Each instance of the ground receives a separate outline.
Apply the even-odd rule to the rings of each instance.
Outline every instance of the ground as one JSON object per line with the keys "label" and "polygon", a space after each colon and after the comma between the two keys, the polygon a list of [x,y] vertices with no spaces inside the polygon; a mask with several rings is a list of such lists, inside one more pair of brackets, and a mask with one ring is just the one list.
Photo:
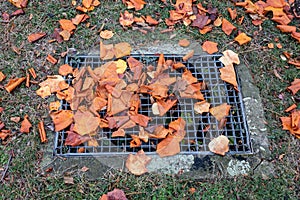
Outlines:
{"label": "ground", "polygon": [[[58,20],[64,18],[73,18],[77,12],[71,5],[71,1],[60,1],[50,0],[46,3],[35,0],[30,0],[24,14],[13,18],[8,22],[0,21],[0,33],[1,37],[0,48],[0,70],[7,75],[6,80],[0,83],[0,106],[4,108],[0,119],[13,134],[9,140],[3,141],[0,147],[0,168],[2,174],[13,153],[13,158],[1,186],[2,195],[4,199],[38,198],[75,199],[97,199],[103,194],[116,188],[123,189],[128,199],[141,199],[146,197],[152,199],[207,199],[298,199],[300,191],[299,181],[300,177],[300,141],[282,129],[279,117],[288,115],[283,111],[289,106],[299,102],[299,97],[291,95],[287,88],[294,79],[299,77],[299,73],[295,66],[287,64],[280,56],[284,51],[292,53],[295,58],[300,51],[299,43],[287,34],[283,34],[276,28],[276,24],[269,20],[265,21],[261,28],[253,25],[248,15],[244,13],[243,8],[237,8],[240,15],[244,15],[245,19],[243,25],[238,25],[238,29],[252,37],[252,41],[246,45],[240,46],[236,43],[232,42],[234,37],[225,35],[219,27],[212,32],[202,36],[195,28],[178,25],[172,33],[160,34],[159,31],[167,28],[162,22],[154,32],[146,35],[131,29],[125,30],[118,22],[119,14],[127,8],[119,1],[101,1],[101,5],[90,13],[90,27],[88,28],[83,24],[78,26],[75,33],[68,42],[59,43],[48,43],[55,27],[59,27]],[[133,46],[141,46],[147,42],[154,42],[158,40],[178,40],[187,35],[200,45],[206,40],[213,40],[218,43],[219,52],[229,48],[238,53],[253,77],[254,83],[259,89],[263,104],[266,119],[265,123],[268,127],[271,156],[268,160],[274,164],[275,172],[271,177],[251,176],[239,177],[231,179],[217,178],[206,180],[193,180],[177,176],[147,174],[139,177],[115,170],[108,170],[104,176],[92,181],[87,178],[83,172],[70,169],[67,173],[74,177],[74,184],[65,184],[63,174],[42,174],[40,168],[44,150],[46,145],[40,143],[37,125],[40,120],[44,120],[49,136],[51,133],[51,123],[47,107],[49,102],[53,101],[55,97],[44,99],[37,96],[35,92],[38,86],[34,84],[28,88],[23,85],[9,94],[4,88],[9,79],[24,76],[27,69],[33,67],[38,75],[37,81],[43,81],[46,76],[57,74],[59,64],[63,63],[62,53],[73,47],[79,52],[94,51],[99,48],[100,37],[98,32],[102,26],[106,29],[113,30],[116,35],[108,42],[127,41]],[[148,1],[148,5],[138,13],[151,13],[162,18],[168,17],[170,5],[161,10],[163,4],[159,1]],[[17,116],[23,117],[28,114],[33,125],[32,131],[28,134],[19,133],[20,123],[11,122],[10,118]],[[235,8],[229,0],[215,1],[210,0],[205,3],[210,3],[217,8],[222,15],[228,18],[227,7]],[[28,43],[27,36],[32,33],[41,31],[46,32],[48,36],[35,43]],[[0,1],[0,11],[10,13],[16,10],[8,1]],[[49,53],[60,60],[56,66],[44,60]],[[272,49],[266,48],[267,43],[281,43],[282,49],[276,47]],[[294,19],[292,24],[299,26],[299,19]],[[20,48],[20,55],[14,51],[13,47]],[[191,193],[191,188],[195,188],[195,192]],[[295,6],[297,13],[300,6]],[[142,39],[137,41],[137,37]]]}

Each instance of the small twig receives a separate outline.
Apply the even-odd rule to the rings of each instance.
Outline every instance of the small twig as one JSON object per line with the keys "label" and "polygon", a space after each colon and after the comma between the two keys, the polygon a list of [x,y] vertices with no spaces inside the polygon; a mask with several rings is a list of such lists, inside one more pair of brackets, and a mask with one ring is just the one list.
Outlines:
{"label": "small twig", "polygon": [[9,167],[13,157],[14,152],[13,154],[13,149],[10,153],[10,156],[7,164],[1,178],[1,182],[5,181],[4,180],[4,176],[5,177]]}
{"label": "small twig", "polygon": [[274,114],[276,114],[282,117],[283,115],[284,117],[284,115],[272,110],[265,108],[264,109],[266,110],[273,113]]}

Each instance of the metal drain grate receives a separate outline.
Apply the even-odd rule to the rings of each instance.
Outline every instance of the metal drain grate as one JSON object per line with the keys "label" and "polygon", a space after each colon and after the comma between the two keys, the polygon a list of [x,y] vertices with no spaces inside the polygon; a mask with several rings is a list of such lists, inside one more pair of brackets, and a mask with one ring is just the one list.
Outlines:
{"label": "metal drain grate", "polygon": [[[140,114],[146,115],[152,118],[148,126],[160,124],[166,125],[180,117],[186,121],[186,135],[180,145],[182,154],[212,154],[208,148],[208,143],[214,138],[220,135],[226,135],[230,141],[230,149],[229,154],[251,154],[252,150],[244,110],[241,93],[235,91],[233,87],[220,79],[219,68],[223,67],[222,63],[218,60],[221,55],[205,55],[195,56],[186,62],[182,61],[182,55],[164,55],[166,60],[180,61],[185,65],[200,82],[204,81],[206,85],[206,89],[201,91],[206,101],[210,103],[212,107],[225,103],[229,104],[231,107],[226,124],[220,131],[218,128],[220,124],[209,112],[201,115],[195,113],[193,105],[198,101],[194,99],[178,98],[178,102],[176,106],[171,109],[163,117],[153,116],[151,108],[151,104],[149,96],[141,96],[141,106],[139,110]],[[67,134],[65,131],[56,132],[54,147],[54,154],[62,156],[82,156],[101,155],[126,154],[139,151],[142,148],[147,154],[155,154],[156,145],[161,141],[158,139],[150,139],[147,143],[143,142],[140,148],[130,148],[129,144],[132,139],[129,135],[130,134],[138,134],[139,130],[137,126],[137,128],[126,129],[127,136],[123,137],[111,138],[112,131],[109,129],[101,129],[95,137],[99,145],[98,147],[88,146],[85,142],[83,145],[74,147],[64,145]],[[75,56],[67,56],[66,63],[76,68],[91,66],[93,69],[104,64],[98,55],[77,55]],[[156,66],[159,55],[137,55],[133,54],[131,56],[142,62],[146,66],[152,65]],[[182,76],[182,72],[177,70],[169,72],[170,77]],[[61,109],[69,110],[70,106],[65,101],[61,101]],[[70,85],[73,77],[65,77]],[[79,148],[84,149],[84,152],[78,152]],[[104,115],[106,111],[101,111],[100,115]]]}

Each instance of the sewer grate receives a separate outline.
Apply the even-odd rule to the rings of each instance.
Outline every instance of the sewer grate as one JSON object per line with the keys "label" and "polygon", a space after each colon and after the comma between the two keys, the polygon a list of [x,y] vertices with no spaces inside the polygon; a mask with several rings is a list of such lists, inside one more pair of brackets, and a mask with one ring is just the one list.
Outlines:
{"label": "sewer grate", "polygon": [[[228,154],[252,154],[252,149],[242,99],[240,86],[238,92],[229,84],[221,80],[219,70],[224,65],[218,60],[222,55],[203,55],[195,56],[186,62],[182,61],[182,55],[173,55],[169,54],[164,56],[166,60],[171,60],[185,64],[186,68],[192,72],[193,76],[197,78],[199,82],[204,82],[206,87],[202,92],[206,101],[210,103],[212,107],[225,103],[229,104],[231,107],[229,114],[226,119],[225,126],[219,130],[220,124],[210,113],[195,114],[193,105],[198,101],[194,99],[182,98],[178,97],[178,102],[176,106],[171,108],[164,116],[154,116],[152,113],[150,96],[140,96],[141,102],[139,113],[148,116],[152,118],[148,126],[160,124],[166,125],[180,117],[186,121],[186,128],[185,126],[186,135],[180,144],[181,154],[195,154],[212,155],[208,148],[208,143],[214,138],[220,135],[224,135],[228,137],[229,141],[229,150]],[[94,138],[96,139],[99,145],[98,147],[88,146],[86,142],[79,146],[72,147],[64,145],[67,134],[65,130],[56,132],[54,144],[54,154],[62,156],[82,156],[123,154],[127,154],[138,151],[142,149],[148,154],[155,154],[156,145],[161,141],[158,139],[149,139],[148,143],[142,142],[141,146],[137,148],[130,148],[131,134],[138,134],[140,129],[136,126],[137,128],[126,129],[126,137],[111,138],[112,130],[105,128],[101,129]],[[66,63],[74,68],[78,68],[90,66],[93,68],[99,67],[106,62],[100,60],[99,55],[76,55],[76,56],[66,56]],[[157,54],[147,54],[145,55],[135,54],[130,55],[140,61],[146,66],[153,65],[155,67],[159,57]],[[181,70],[169,71],[170,77],[182,76]],[[62,100],[60,109],[70,110],[70,106],[66,101]],[[64,77],[70,85],[72,81],[72,76]],[[105,115],[105,110],[98,113],[103,116]],[[79,148],[84,151],[79,152]]]}

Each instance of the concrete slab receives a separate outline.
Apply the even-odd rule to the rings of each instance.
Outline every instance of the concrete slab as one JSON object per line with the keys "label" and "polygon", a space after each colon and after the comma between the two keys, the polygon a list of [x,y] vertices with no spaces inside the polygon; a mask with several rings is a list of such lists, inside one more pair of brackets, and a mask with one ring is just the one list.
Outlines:
{"label": "concrete slab", "polygon": [[[156,173],[179,174],[193,178],[204,178],[225,177],[242,176],[248,174],[257,174],[264,177],[272,176],[273,172],[273,164],[266,162],[270,156],[269,145],[267,138],[267,129],[264,123],[265,121],[262,105],[258,89],[254,85],[248,69],[243,63],[236,67],[240,79],[240,83],[243,93],[242,92],[252,144],[254,151],[253,155],[243,156],[214,156],[204,155],[200,156],[188,155],[176,155],[171,157],[161,158],[157,155],[151,155],[152,161],[148,166],[149,173]],[[46,173],[45,170],[51,167],[56,174],[63,174],[69,170],[78,170],[85,166],[91,169],[86,172],[86,176],[92,179],[99,178],[108,171],[113,168],[119,170],[126,171],[125,167],[126,155],[120,156],[113,155],[109,156],[92,157],[84,158],[80,157],[64,158],[53,157],[53,138],[49,138],[49,142],[44,153],[44,158],[42,162],[42,173]],[[176,40],[176,42],[164,41],[154,41],[150,42],[146,45],[135,46],[134,53],[158,53],[185,54],[191,50],[195,50],[195,54],[203,54],[200,42],[191,40],[191,45],[187,48],[179,47]],[[93,53],[99,53],[96,51],[90,51]]]}

